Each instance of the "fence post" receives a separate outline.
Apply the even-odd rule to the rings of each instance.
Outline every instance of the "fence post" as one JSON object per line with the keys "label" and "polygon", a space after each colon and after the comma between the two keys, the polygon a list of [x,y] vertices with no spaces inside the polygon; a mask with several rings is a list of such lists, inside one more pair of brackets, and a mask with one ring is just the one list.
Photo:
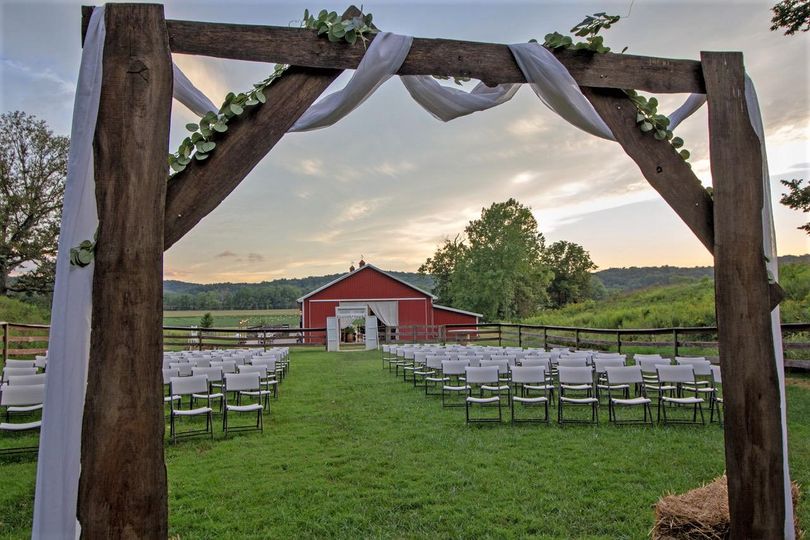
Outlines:
{"label": "fence post", "polygon": [[578,349],[579,349],[580,341],[580,331],[577,327],[577,329],[575,329],[575,348]]}
{"label": "fence post", "polygon": [[198,348],[201,352],[203,349],[203,339],[202,335],[203,333],[203,329],[199,327],[198,334]]}
{"label": "fence post", "polygon": [[544,349],[548,349],[547,337],[547,331],[548,331],[547,327],[543,327],[543,347]]}
{"label": "fence post", "polygon": [[498,323],[498,341],[499,347],[502,346],[502,334],[503,328],[501,323]]}
{"label": "fence post", "polygon": [[522,324],[519,324],[518,327],[518,343],[519,347],[523,348],[522,339]]}
{"label": "fence post", "polygon": [[262,338],[263,350],[266,351],[267,351],[267,332],[265,328],[263,326],[263,333]]}
{"label": "fence post", "polygon": [[621,353],[622,342],[621,339],[621,332],[617,330],[616,334],[617,342],[617,349],[618,353]]}
{"label": "fence post", "polygon": [[7,362],[8,358],[8,354],[9,336],[10,328],[8,322],[2,323],[3,329],[3,349],[2,353],[3,359],[3,365],[5,366]]}
{"label": "fence post", "polygon": [[673,328],[673,336],[674,352],[674,356],[679,356],[678,334],[678,331],[676,327],[674,330]]}

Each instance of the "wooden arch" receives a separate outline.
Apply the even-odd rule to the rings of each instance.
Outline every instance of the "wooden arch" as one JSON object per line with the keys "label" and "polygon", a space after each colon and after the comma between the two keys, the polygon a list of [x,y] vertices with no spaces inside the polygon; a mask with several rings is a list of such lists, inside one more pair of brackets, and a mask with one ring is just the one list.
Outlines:
{"label": "wooden arch", "polygon": [[[161,362],[162,356],[162,253],[217,207],[341,72],[358,66],[364,47],[330,42],[305,29],[165,20],[160,4],[107,4],[101,100],[94,144],[99,227],[94,270],[91,348],[83,425],[78,513],[84,538],[168,536],[167,476],[164,463]],[[556,53],[644,175],[714,256],[717,324],[726,399],[725,448],[733,538],[784,538],[785,512],[780,397],[769,314],[782,298],[780,287],[769,284],[763,260],[762,165],[759,141],[750,124],[744,93],[744,62],[740,52],[703,52],[699,61],[612,54],[594,55],[565,51]],[[193,161],[183,173],[166,182],[172,87],[171,52],[294,65],[264,92],[268,101],[231,124],[227,135],[205,162]],[[707,93],[713,199],[669,143],[642,134],[636,127],[636,108],[621,91],[622,87],[661,93]],[[489,83],[526,82],[505,45],[417,37],[399,73],[474,77]],[[84,7],[82,36],[86,30],[92,8]]]}

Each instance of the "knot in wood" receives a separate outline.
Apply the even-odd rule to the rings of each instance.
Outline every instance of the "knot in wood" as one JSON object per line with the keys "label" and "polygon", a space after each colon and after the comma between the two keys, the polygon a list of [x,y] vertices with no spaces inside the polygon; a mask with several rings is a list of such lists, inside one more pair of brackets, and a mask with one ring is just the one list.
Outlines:
{"label": "knot in wood", "polygon": [[129,61],[127,69],[127,74],[136,74],[140,76],[144,81],[149,82],[149,69],[144,62],[137,58],[131,57]]}
{"label": "knot in wood", "polygon": [[660,165],[656,167],[656,172],[660,174],[661,173],[663,172],[663,169]]}

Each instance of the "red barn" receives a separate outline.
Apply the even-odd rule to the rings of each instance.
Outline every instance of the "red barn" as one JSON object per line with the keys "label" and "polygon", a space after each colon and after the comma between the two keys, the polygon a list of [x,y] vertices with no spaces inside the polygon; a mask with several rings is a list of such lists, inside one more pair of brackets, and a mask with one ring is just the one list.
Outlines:
{"label": "red barn", "polygon": [[389,274],[370,264],[366,264],[356,270],[352,271],[298,299],[302,312],[302,326],[306,328],[322,328],[326,326],[326,317],[340,317],[341,312],[355,314],[364,310],[366,315],[376,315],[381,327],[398,327],[399,339],[404,339],[413,330],[405,328],[411,326],[428,326],[450,324],[477,324],[483,315],[434,304],[435,296]]}

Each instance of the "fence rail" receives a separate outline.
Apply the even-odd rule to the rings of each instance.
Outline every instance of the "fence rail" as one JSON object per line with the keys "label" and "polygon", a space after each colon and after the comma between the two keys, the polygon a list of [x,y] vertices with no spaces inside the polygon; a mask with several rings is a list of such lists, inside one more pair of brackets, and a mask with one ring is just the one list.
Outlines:
{"label": "fence rail", "polygon": [[[717,357],[717,327],[680,327],[645,329],[611,329],[501,323],[480,324],[404,325],[380,329],[378,340],[382,344],[435,342],[446,343],[471,343],[541,347],[563,346],[632,352],[656,351],[666,355],[697,354]],[[260,327],[245,329],[166,326],[163,330],[164,347],[203,350],[221,348],[256,348],[265,349],[276,346],[315,347],[326,347],[326,328],[294,328]],[[0,322],[2,334],[2,359],[33,356],[47,352],[49,325]],[[810,323],[783,323],[782,332],[787,367],[810,369]]]}

